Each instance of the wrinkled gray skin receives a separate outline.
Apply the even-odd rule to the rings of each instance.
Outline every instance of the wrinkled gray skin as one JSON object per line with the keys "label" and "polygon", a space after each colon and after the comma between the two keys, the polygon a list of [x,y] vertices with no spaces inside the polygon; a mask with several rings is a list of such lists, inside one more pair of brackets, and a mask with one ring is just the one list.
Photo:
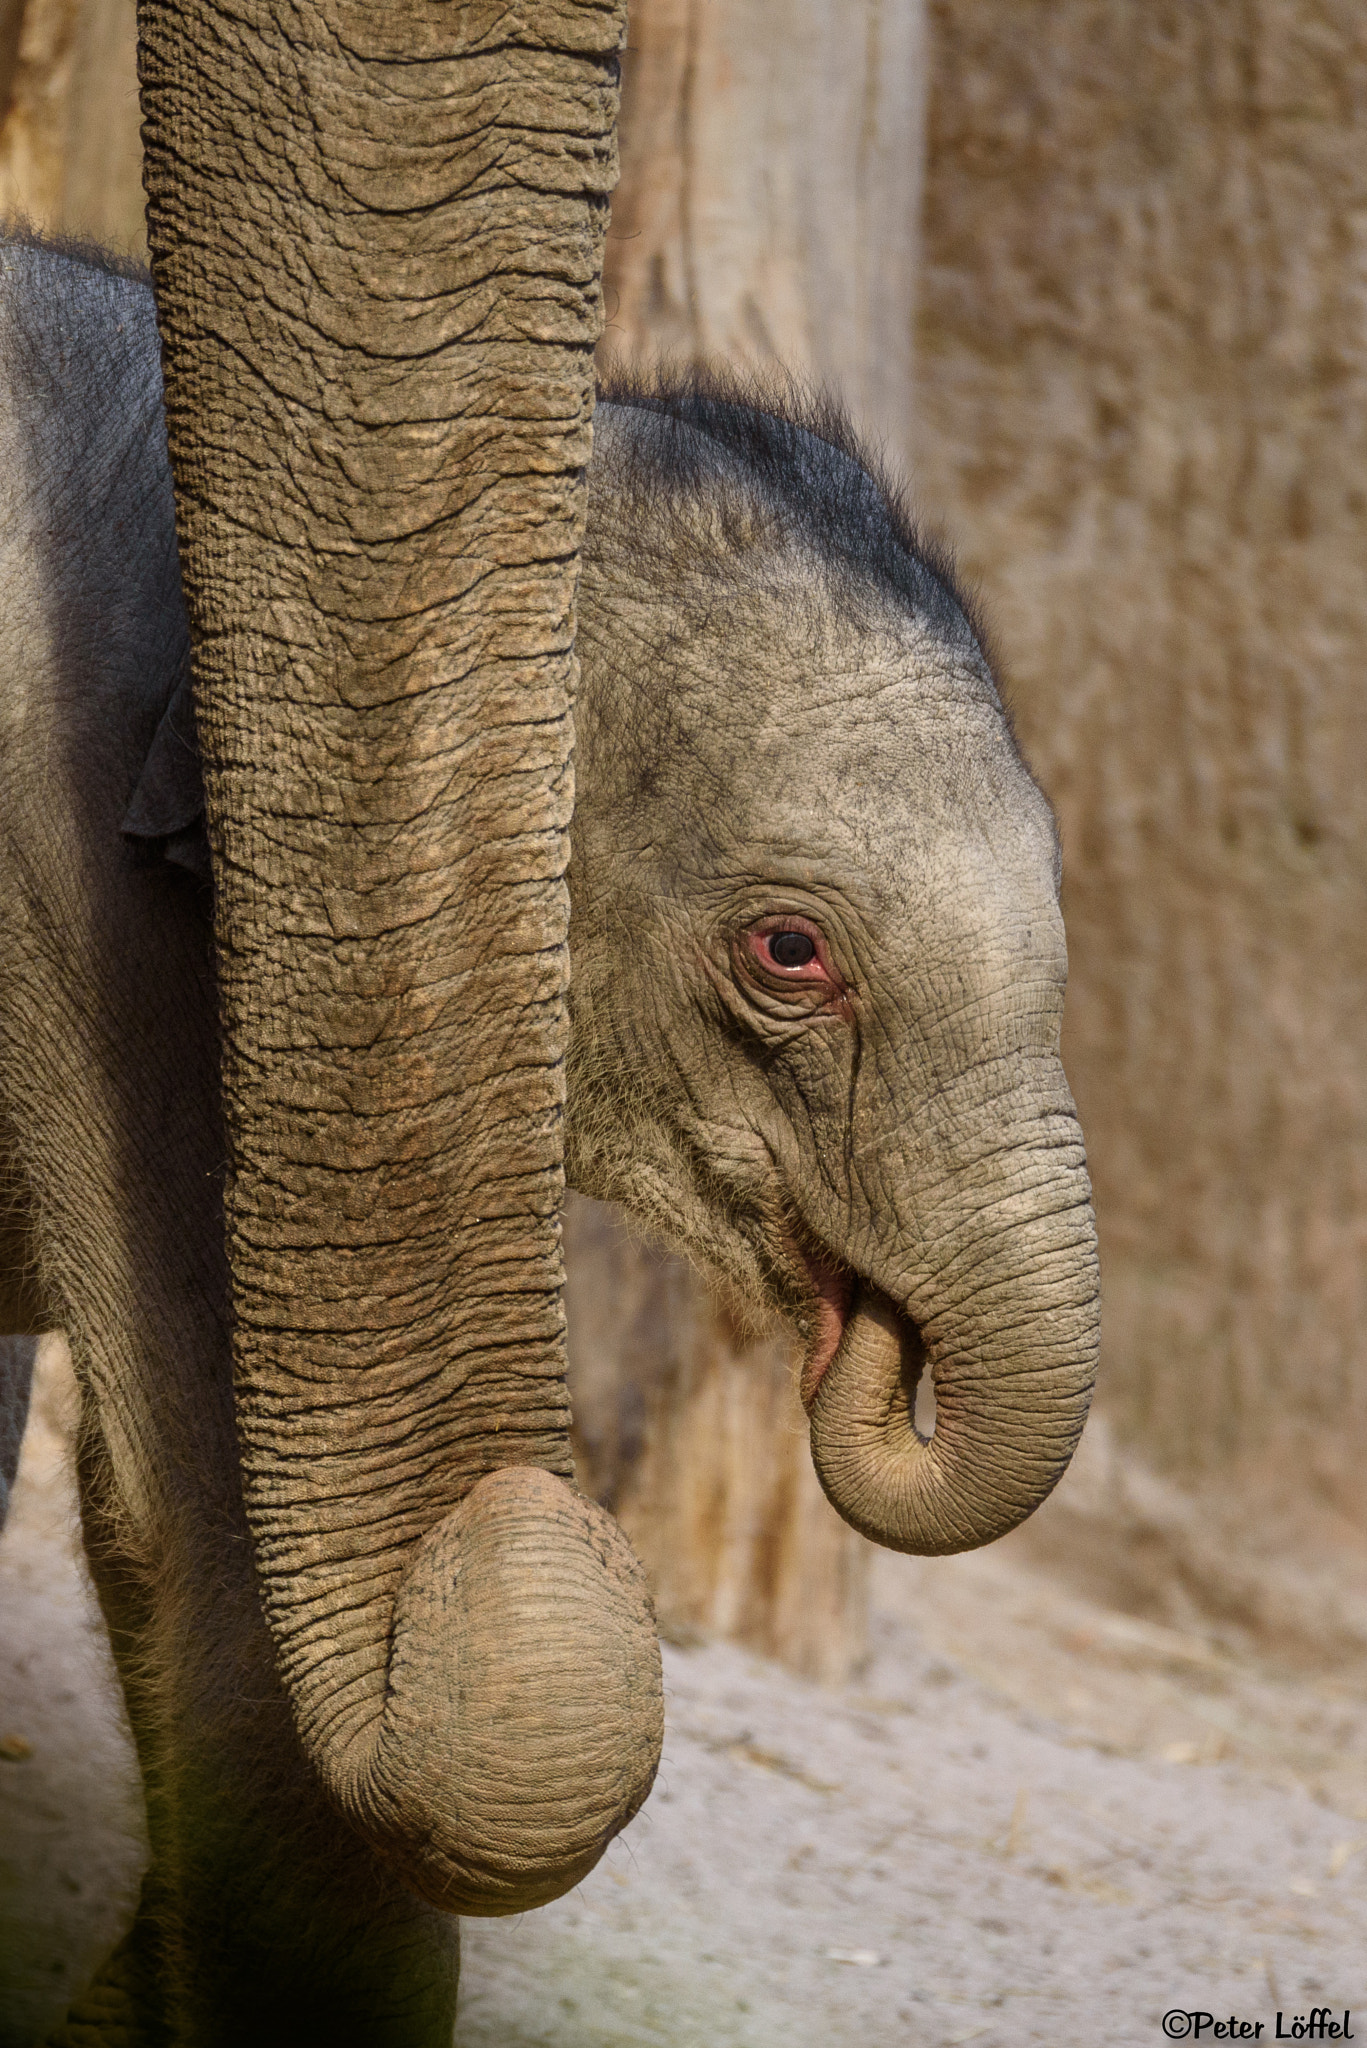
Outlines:
{"label": "wrinkled gray skin", "polygon": [[[1008,1529],[1049,1491],[1080,1431],[1095,1360],[1097,1281],[1085,1162],[1057,1048],[1065,969],[1054,823],[1015,747],[979,644],[942,581],[918,571],[919,609],[847,560],[830,558],[714,438],[627,403],[599,411],[579,616],[578,798],[574,825],[569,1176],[581,1189],[614,1199],[805,1331],[814,1456],[828,1493],[858,1528],[905,1549],[955,1550]],[[15,1333],[64,1325],[84,1380],[82,1515],[147,1780],[155,1859],[138,1928],[85,2009],[97,2032],[166,1982],[194,1985],[163,2022],[177,2038],[230,2038],[270,2004],[329,2041],[439,2040],[448,2026],[456,1963],[445,1917],[419,1901],[331,1814],[302,1760],[261,1618],[243,1516],[229,1386],[211,930],[153,315],[146,287],[45,252],[7,250],[0,289],[0,1101],[8,1191],[0,1322]],[[148,1456],[181,1508],[162,1555],[139,1550]],[[937,1430],[923,1443],[909,1419],[915,1379],[928,1359],[937,1387]],[[816,964],[775,961],[775,930],[809,936]],[[104,1384],[86,1367],[103,1335]],[[15,1409],[24,1372],[0,1382]]]}

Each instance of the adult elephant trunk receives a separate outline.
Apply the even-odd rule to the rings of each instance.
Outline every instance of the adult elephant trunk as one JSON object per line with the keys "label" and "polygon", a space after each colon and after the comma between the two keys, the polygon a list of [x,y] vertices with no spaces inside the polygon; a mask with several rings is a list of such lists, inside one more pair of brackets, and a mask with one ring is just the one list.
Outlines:
{"label": "adult elephant trunk", "polygon": [[573,623],[606,200],[612,181],[621,0],[526,0],[517,9],[431,0],[141,0],[139,23],[151,243],[215,880],[236,1381],[246,1509],[279,1666],[306,1752],[341,1811],[429,1899],[462,1912],[522,1910],[579,1880],[649,1790],[662,1732],[658,1651],[641,1574],[614,1525],[571,1489],[559,1286]]}
{"label": "adult elephant trunk", "polygon": [[[1001,1150],[994,1147],[927,1177],[936,1188],[914,1230],[921,1252],[908,1285],[892,1291],[860,1279],[849,1290],[839,1342],[811,1360],[802,1386],[810,1417],[812,1454],[825,1491],[843,1516],[872,1540],[901,1551],[940,1555],[980,1546],[1008,1532],[1040,1505],[1064,1471],[1082,1431],[1094,1383],[1099,1339],[1099,1281],[1089,1185],[1081,1137],[1060,1068],[1048,1104],[1021,1101],[1001,1124],[1024,1123],[1031,1136]],[[915,1423],[917,1387],[928,1370],[936,1396],[933,1432],[922,1436]]]}

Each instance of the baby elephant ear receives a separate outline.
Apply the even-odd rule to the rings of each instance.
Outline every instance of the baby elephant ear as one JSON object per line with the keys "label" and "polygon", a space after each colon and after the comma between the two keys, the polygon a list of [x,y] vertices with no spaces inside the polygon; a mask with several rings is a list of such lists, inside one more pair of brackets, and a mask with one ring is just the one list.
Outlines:
{"label": "baby elephant ear", "polygon": [[205,824],[205,803],[188,662],[182,669],[166,711],[160,721],[120,828],[125,839],[155,843],[148,848],[207,882],[210,878],[210,863]]}

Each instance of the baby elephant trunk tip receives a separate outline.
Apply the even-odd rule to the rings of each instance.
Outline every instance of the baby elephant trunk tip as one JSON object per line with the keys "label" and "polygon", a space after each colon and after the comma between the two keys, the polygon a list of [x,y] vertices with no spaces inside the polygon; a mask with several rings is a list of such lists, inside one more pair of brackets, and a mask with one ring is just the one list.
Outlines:
{"label": "baby elephant trunk tip", "polygon": [[663,1730],[662,1672],[653,1611],[641,1566],[613,1520],[558,1476],[522,1465],[491,1472],[424,1540],[414,1555],[396,1603],[385,1709],[363,1758],[347,1758],[338,1792],[349,1818],[416,1890],[446,1912],[496,1916],[529,1910],[559,1897],[583,1879],[648,1796],[658,1766]]}
{"label": "baby elephant trunk tip", "polygon": [[[860,1287],[838,1349],[816,1387],[809,1406],[812,1458],[824,1491],[842,1516],[869,1539],[894,1550],[925,1555],[949,1554],[981,1546],[1012,1530],[1047,1497],[1069,1462],[1085,1421],[1096,1369],[1095,1311],[1057,1318],[1047,1356],[1024,1368],[1021,1360],[1003,1361],[998,1371],[977,1364],[957,1370],[952,1355],[931,1356],[915,1323],[875,1289]],[[932,1435],[921,1434],[915,1420],[916,1389],[928,1365],[934,1375],[935,1419]]]}

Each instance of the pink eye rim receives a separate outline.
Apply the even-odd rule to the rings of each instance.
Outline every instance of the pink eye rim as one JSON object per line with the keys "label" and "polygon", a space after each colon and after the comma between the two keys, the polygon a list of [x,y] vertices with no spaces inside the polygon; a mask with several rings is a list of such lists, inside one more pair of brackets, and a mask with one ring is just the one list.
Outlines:
{"label": "pink eye rim", "polygon": [[[844,980],[832,961],[824,932],[810,919],[798,913],[773,912],[758,920],[736,935],[735,948],[738,962],[749,978],[776,992],[804,997],[820,995],[829,1000],[842,1000],[847,992]],[[806,957],[788,960],[774,953],[773,941],[787,937],[806,941],[810,949]]]}

